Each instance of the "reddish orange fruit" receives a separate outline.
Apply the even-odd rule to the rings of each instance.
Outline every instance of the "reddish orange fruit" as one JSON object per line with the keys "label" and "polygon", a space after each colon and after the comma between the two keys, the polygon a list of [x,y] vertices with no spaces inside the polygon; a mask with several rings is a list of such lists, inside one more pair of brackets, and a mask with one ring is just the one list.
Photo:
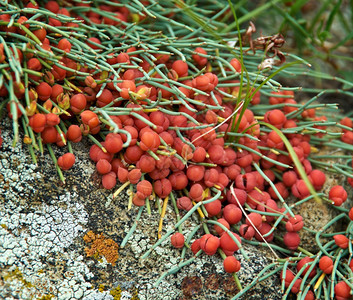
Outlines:
{"label": "reddish orange fruit", "polygon": [[103,175],[102,178],[102,184],[105,189],[112,189],[116,184],[116,176],[115,172],[112,171],[108,173]]}
{"label": "reddish orange fruit", "polygon": [[185,240],[184,235],[179,232],[177,232],[171,236],[171,241],[172,245],[176,248],[183,248]]}
{"label": "reddish orange fruit", "polygon": [[67,153],[59,157],[57,162],[59,167],[63,170],[67,170],[71,168],[75,162],[75,158],[74,154],[70,153]]}
{"label": "reddish orange fruit", "polygon": [[228,256],[224,259],[223,263],[224,269],[227,273],[234,273],[239,271],[241,267],[241,265],[239,261],[233,256]]}
{"label": "reddish orange fruit", "polygon": [[326,274],[331,274],[333,269],[333,261],[330,257],[326,256],[324,256],[320,258],[319,263],[319,268]]}

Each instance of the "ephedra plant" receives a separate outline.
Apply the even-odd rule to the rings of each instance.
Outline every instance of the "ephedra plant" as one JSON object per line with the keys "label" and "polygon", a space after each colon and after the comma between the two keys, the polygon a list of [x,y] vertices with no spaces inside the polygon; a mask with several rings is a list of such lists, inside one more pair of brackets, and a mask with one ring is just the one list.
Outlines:
{"label": "ephedra plant", "polygon": [[[284,87],[273,78],[280,76],[294,77],[305,71],[305,61],[280,50],[286,39],[278,34],[253,40],[248,34],[249,28],[220,34],[226,16],[235,12],[230,2],[201,1],[198,5],[181,1],[96,1],[38,1],[1,1],[0,32],[0,85],[1,109],[13,122],[14,146],[22,136],[35,163],[39,154],[49,151],[61,181],[65,182],[65,171],[75,167],[76,157],[71,145],[85,138],[91,140],[90,157],[102,179],[102,187],[111,191],[115,198],[129,186],[130,197],[125,209],[139,206],[136,221],[153,213],[159,213],[158,240],[142,258],[146,258],[162,242],[170,238],[173,246],[181,250],[181,262],[177,267],[166,271],[157,282],[191,263],[200,255],[221,255],[225,271],[233,274],[239,290],[234,299],[242,297],[256,283],[273,275],[281,277],[284,298],[293,292],[301,299],[350,299],[352,292],[352,209],[346,205],[350,186],[353,182],[351,150],[353,142],[352,119],[341,115],[336,104],[321,104],[317,102],[325,91],[310,96],[304,104],[297,101],[297,87]],[[305,219],[292,211],[307,201],[315,201],[318,211],[323,205],[337,208],[337,217],[317,231],[310,230],[320,252],[311,253],[302,247],[299,232],[306,230]],[[265,268],[250,285],[243,287],[237,273],[241,268],[240,262],[232,255],[238,250],[248,259],[243,249],[247,243],[270,247],[277,257],[276,261]],[[177,221],[173,229],[162,236],[162,225],[168,204],[174,208]],[[348,181],[332,187],[328,193],[321,192],[329,172],[346,175]],[[183,222],[195,214],[200,222],[187,237],[183,233]],[[340,219],[344,226],[339,232],[326,234],[325,230]],[[65,147],[67,153],[57,158],[53,147]],[[125,247],[136,227],[137,221],[120,246]],[[328,156],[315,154],[322,147],[328,148]],[[338,155],[330,154],[338,148],[348,153]],[[325,245],[321,241],[322,236],[331,238]],[[341,90],[342,94],[352,96],[349,92]],[[290,206],[288,198],[296,199]],[[326,162],[327,157],[336,161]],[[144,209],[148,214],[142,217]]]}

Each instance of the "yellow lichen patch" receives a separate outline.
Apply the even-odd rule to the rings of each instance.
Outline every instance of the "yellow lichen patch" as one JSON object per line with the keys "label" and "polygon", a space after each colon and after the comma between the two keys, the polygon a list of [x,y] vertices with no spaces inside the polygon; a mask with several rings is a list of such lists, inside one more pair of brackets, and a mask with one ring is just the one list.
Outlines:
{"label": "yellow lichen patch", "polygon": [[98,291],[101,292],[105,291],[105,285],[104,284],[100,284],[98,288]]}
{"label": "yellow lichen patch", "polygon": [[22,282],[22,284],[28,288],[34,287],[33,286],[33,284],[25,279],[24,280],[23,275],[21,272],[17,267],[16,269],[3,276],[3,279],[6,281],[17,280],[21,282]]}
{"label": "yellow lichen patch", "polygon": [[86,254],[88,257],[92,257],[92,256],[97,259],[101,256],[105,257],[108,263],[111,263],[114,267],[118,257],[118,244],[111,239],[104,237],[104,234],[96,234],[92,231],[89,231],[83,238],[83,239],[86,243],[91,244],[89,249],[87,246],[85,249]]}
{"label": "yellow lichen patch", "polygon": [[44,295],[37,300],[50,300],[54,298],[54,295],[48,294],[49,295]]}
{"label": "yellow lichen patch", "polygon": [[111,290],[110,291],[110,295],[114,297],[112,298],[115,300],[120,300],[121,298],[121,291],[122,293],[120,286],[119,286]]}

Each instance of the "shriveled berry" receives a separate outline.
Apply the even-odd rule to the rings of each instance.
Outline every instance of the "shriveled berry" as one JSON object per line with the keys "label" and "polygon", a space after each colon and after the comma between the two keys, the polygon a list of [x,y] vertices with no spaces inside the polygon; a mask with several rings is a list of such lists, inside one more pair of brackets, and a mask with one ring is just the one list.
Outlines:
{"label": "shriveled berry", "polygon": [[255,231],[254,227],[250,226],[246,224],[242,224],[239,229],[239,232],[241,236],[247,240],[251,240],[255,235]]}
{"label": "shriveled berry", "polygon": [[178,209],[189,211],[193,206],[191,201],[189,197],[183,196],[185,197],[178,198],[177,201],[177,205]]}

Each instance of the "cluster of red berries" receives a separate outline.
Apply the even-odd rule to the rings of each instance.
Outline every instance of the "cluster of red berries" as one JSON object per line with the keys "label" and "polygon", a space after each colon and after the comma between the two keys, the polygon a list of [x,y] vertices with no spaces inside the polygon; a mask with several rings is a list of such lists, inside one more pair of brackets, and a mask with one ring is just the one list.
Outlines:
{"label": "cluster of red berries", "polygon": [[[240,270],[240,262],[232,255],[239,250],[242,239],[272,242],[274,238],[273,229],[277,216],[284,214],[285,230],[283,241],[287,248],[294,251],[300,244],[299,231],[304,227],[304,219],[299,215],[291,216],[281,204],[281,200],[286,200],[291,194],[300,200],[310,196],[310,191],[294,164],[294,158],[287,152],[282,138],[275,129],[267,131],[260,126],[252,110],[247,107],[232,115],[239,107],[234,103],[240,92],[239,81],[233,80],[224,81],[219,85],[217,71],[213,70],[206,48],[196,47],[186,60],[176,59],[172,55],[153,53],[154,63],[141,54],[146,50],[132,46],[106,55],[105,63],[111,66],[115,73],[105,71],[99,72],[90,63],[73,59],[77,47],[72,39],[64,37],[49,38],[51,28],[65,26],[74,31],[79,22],[64,22],[62,18],[49,17],[37,19],[51,26],[44,28],[30,27],[28,19],[32,14],[28,13],[16,17],[12,26],[0,26],[0,30],[15,34],[25,35],[28,28],[40,42],[43,50],[61,57],[58,63],[53,63],[49,57],[39,55],[32,43],[28,43],[26,49],[9,48],[18,63],[26,65],[30,85],[26,92],[24,80],[14,80],[14,92],[17,99],[16,113],[18,118],[24,114],[32,131],[39,136],[43,144],[56,144],[61,148],[69,142],[78,143],[86,135],[97,136],[100,141],[91,147],[89,155],[96,165],[97,172],[102,175],[102,186],[107,189],[113,189],[118,182],[136,184],[136,191],[133,196],[133,205],[144,206],[147,198],[154,194],[163,199],[174,191],[181,192],[176,204],[179,210],[190,211],[195,204],[212,198],[217,190],[222,194],[219,198],[204,205],[206,217],[215,217],[221,226],[215,224],[213,231],[193,241],[191,249],[194,254],[201,250],[208,255],[214,255],[220,248],[227,257],[224,261],[224,271],[232,273]],[[279,91],[269,96],[269,103],[283,108],[270,109],[262,116],[265,122],[284,132],[315,190],[321,190],[327,178],[321,170],[314,169],[308,158],[312,150],[310,143],[311,136],[293,132],[301,120],[317,121],[314,127],[321,130],[316,136],[323,136],[325,116],[316,116],[316,110],[310,107],[297,114],[298,108],[293,92]],[[79,16],[62,7],[55,1],[48,1],[44,8],[55,14],[73,18],[82,23],[105,24],[124,27],[124,23],[133,17],[128,8],[120,5],[101,5],[97,8],[115,15],[109,18],[89,9]],[[347,200],[347,193],[342,186],[333,186],[327,198],[337,207]],[[345,126],[341,138],[344,143],[353,144],[352,119],[344,118],[340,123]],[[88,47],[92,53],[101,53],[105,46],[98,37],[90,37],[82,47]],[[62,170],[69,170],[75,163],[75,154],[67,153],[58,158],[57,163]],[[242,72],[241,63],[234,57],[225,71],[233,75]],[[185,242],[183,234],[175,233],[170,240],[177,249],[183,247]],[[348,246],[347,236],[337,234],[334,238],[338,247]],[[4,46],[0,43],[0,63],[9,62]],[[318,266],[325,274],[331,268],[326,257]],[[253,94],[250,106],[260,104],[260,92]],[[288,269],[284,281],[289,285],[295,276]],[[7,86],[3,85],[0,89],[0,97],[9,97]],[[273,184],[269,184],[261,173],[254,168],[254,164],[260,165],[262,171]],[[245,205],[256,211],[245,216],[242,209]],[[234,148],[229,142],[231,134],[238,134]],[[312,259],[306,258],[297,264],[298,270]],[[0,20],[10,23],[11,15],[2,14]],[[7,107],[11,119],[15,116],[10,101]],[[23,0],[25,6],[34,10],[39,7]],[[298,278],[292,289],[294,293],[301,282]],[[157,65],[164,67],[157,72],[152,72]],[[74,3],[80,6],[90,8],[90,4]],[[239,225],[239,234],[235,232],[233,225]],[[151,108],[159,100],[163,105]],[[238,132],[230,132],[234,123]],[[13,71],[10,76],[15,79],[16,75]],[[28,136],[26,143],[33,143]],[[295,119],[286,117],[295,114]],[[28,100],[30,105],[22,106]],[[199,68],[200,72],[195,73],[195,68]],[[353,179],[348,181],[353,187]]]}
{"label": "cluster of red berries", "polygon": [[[291,269],[287,269],[285,273],[281,272],[281,278],[284,282],[285,287],[287,288],[291,286],[291,292],[295,294],[299,293],[304,276],[310,279],[314,278],[318,271],[321,275],[318,280],[319,285],[324,280],[331,281],[330,277],[325,275],[331,275],[334,269],[334,256],[322,255],[319,259],[314,256],[312,257],[305,256],[296,263],[292,264],[296,272],[300,273],[300,277],[295,279],[295,275]],[[334,291],[335,299],[340,300],[347,300],[352,299],[351,288],[346,281],[341,279],[336,282],[334,286]],[[349,245],[352,241],[345,235],[341,234],[337,234],[333,236],[334,246],[333,251],[337,249],[348,249]],[[352,257],[346,258],[342,256],[340,262],[346,264],[353,273],[353,262]],[[309,290],[304,298],[307,300],[314,300],[315,296],[313,291]],[[350,220],[353,221],[353,206],[348,214]],[[308,275],[309,270],[310,268],[310,272]]]}

